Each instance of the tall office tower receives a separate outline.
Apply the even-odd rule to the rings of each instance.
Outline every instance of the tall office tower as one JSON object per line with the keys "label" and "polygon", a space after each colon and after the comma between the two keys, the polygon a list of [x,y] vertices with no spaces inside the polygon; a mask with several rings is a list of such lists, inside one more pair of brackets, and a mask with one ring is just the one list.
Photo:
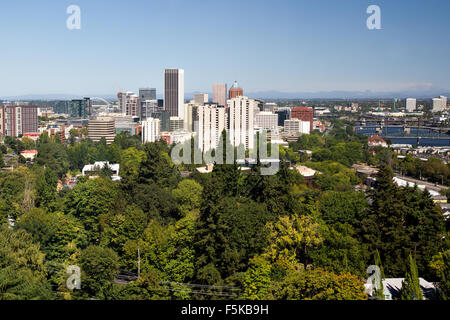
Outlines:
{"label": "tall office tower", "polygon": [[199,105],[203,105],[209,102],[209,98],[208,94],[195,94],[194,97],[194,102]]}
{"label": "tall office tower", "polygon": [[254,126],[260,128],[260,129],[269,130],[273,131],[277,129],[278,125],[278,115],[271,112],[263,111],[262,111],[255,115],[255,119]]}
{"label": "tall office tower", "polygon": [[78,118],[87,119],[90,114],[92,106],[92,102],[91,102],[90,98],[84,98],[82,99],[75,99],[71,100],[69,107],[69,116],[73,118]]}
{"label": "tall office tower", "polygon": [[170,113],[167,111],[163,110],[159,110],[157,111],[152,113],[151,116],[152,118],[161,120],[160,121],[160,131],[169,131],[170,129]]}
{"label": "tall office tower", "polygon": [[313,108],[305,107],[295,107],[291,109],[291,119],[296,119],[304,121],[309,121],[310,123],[310,130],[312,133],[313,129],[313,120],[314,110]]}
{"label": "tall office tower", "polygon": [[8,105],[6,106],[0,106],[0,132],[5,136],[17,137],[20,135],[27,133],[38,133],[38,110],[37,106],[32,106],[16,105],[12,106]]}
{"label": "tall office tower", "polygon": [[253,149],[254,145],[254,110],[256,105],[256,101],[244,96],[238,96],[227,101],[229,112],[229,129],[230,143],[234,146],[244,145],[245,149]]}
{"label": "tall office tower", "polygon": [[416,110],[416,99],[412,98],[407,98],[406,101],[406,109],[408,112],[412,112]]}
{"label": "tall office tower", "polygon": [[432,99],[433,103],[433,107],[432,112],[440,112],[444,110],[444,103],[443,99],[439,98],[434,98]]}
{"label": "tall office tower", "polygon": [[213,94],[212,103],[216,104],[220,106],[226,106],[227,94],[227,85],[225,84],[214,84],[213,87]]}
{"label": "tall office tower", "polygon": [[232,99],[239,96],[243,96],[243,89],[239,87],[239,86],[237,82],[238,81],[234,81],[233,85],[232,86],[229,90],[229,99]]}
{"label": "tall office tower", "polygon": [[284,121],[290,119],[291,117],[291,108],[287,107],[282,107],[284,108],[280,108],[276,111],[275,112],[278,116],[278,126],[284,126]]}
{"label": "tall office tower", "polygon": [[160,134],[160,120],[149,117],[146,120],[142,121],[142,143],[150,142],[154,142],[158,140],[159,140]]}
{"label": "tall office tower", "polygon": [[196,114],[194,122],[195,132],[197,133],[198,141],[198,147],[204,152],[214,149],[217,149],[221,136],[222,131],[227,129],[227,116],[225,108],[214,105],[208,105],[200,106],[196,107]]}
{"label": "tall office tower", "polygon": [[443,109],[445,110],[447,107],[447,97],[443,96],[440,96],[440,98],[442,101]]}
{"label": "tall office tower", "polygon": [[144,120],[151,116],[151,114],[158,111],[159,109],[158,107],[157,100],[143,100],[145,101],[140,101],[141,109],[140,113],[141,119],[142,120]]}
{"label": "tall office tower", "polygon": [[138,95],[137,95],[130,91],[126,91],[128,92],[119,92],[117,96],[118,96],[119,109],[121,113],[123,113],[126,115],[136,116],[140,117],[140,108],[139,99]]}
{"label": "tall office tower", "polygon": [[110,117],[95,117],[88,120],[88,136],[92,141],[97,142],[104,138],[106,139],[106,144],[110,144],[114,141],[115,135],[115,122],[114,118]]}
{"label": "tall office tower", "polygon": [[172,117],[180,117],[182,120],[184,117],[184,69],[166,69],[164,72],[164,110],[169,111]]}

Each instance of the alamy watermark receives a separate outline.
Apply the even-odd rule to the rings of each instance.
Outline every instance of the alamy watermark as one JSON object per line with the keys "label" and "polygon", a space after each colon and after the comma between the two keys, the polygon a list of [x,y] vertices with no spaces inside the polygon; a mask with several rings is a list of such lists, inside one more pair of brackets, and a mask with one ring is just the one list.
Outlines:
{"label": "alamy watermark", "polygon": [[380,30],[381,28],[381,10],[379,6],[377,5],[371,5],[367,8],[366,13],[371,15],[367,18],[366,25],[369,30]]}
{"label": "alamy watermark", "polygon": [[81,10],[79,6],[75,5],[71,5],[66,9],[66,13],[70,15],[67,19],[66,22],[67,29],[72,30],[77,30],[81,29]]}
{"label": "alamy watermark", "polygon": [[[267,131],[263,131],[259,133],[246,133],[228,130],[226,134],[226,145],[224,148],[224,142],[221,135],[220,135],[216,145],[211,146],[206,149],[201,146],[205,144],[200,140],[198,135],[194,135],[194,154],[192,154],[192,148],[191,143],[182,143],[178,144],[172,149],[171,156],[172,162],[177,165],[182,164],[196,164],[201,165],[202,163],[211,164],[232,164],[235,162],[239,164],[256,164],[258,158],[261,164],[260,175],[273,175],[277,173],[280,167],[279,148],[278,144],[268,143],[267,135]],[[248,153],[248,157],[246,157],[246,149]],[[270,144],[270,154],[268,149]],[[248,144],[246,147],[245,142]]]}

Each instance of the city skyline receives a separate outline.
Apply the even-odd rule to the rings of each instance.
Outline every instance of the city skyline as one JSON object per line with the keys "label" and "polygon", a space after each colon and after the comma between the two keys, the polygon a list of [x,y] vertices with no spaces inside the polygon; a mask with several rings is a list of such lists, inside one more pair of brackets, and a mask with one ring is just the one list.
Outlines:
{"label": "city skyline", "polygon": [[[450,53],[450,44],[441,41],[449,32],[450,22],[444,18],[450,7],[448,1],[435,1],[431,4],[420,1],[411,1],[406,4],[375,1],[381,7],[382,30],[367,30],[367,8],[374,1],[349,1],[339,4],[325,0],[314,3],[304,1],[258,2],[249,0],[241,3],[240,10],[230,14],[228,9],[234,1],[224,3],[209,1],[195,2],[169,1],[116,3],[76,1],[81,10],[81,30],[67,30],[65,23],[67,18],[66,9],[72,1],[34,3],[27,1],[0,4],[1,35],[6,46],[0,57],[6,62],[1,70],[9,76],[0,81],[0,97],[47,94],[68,94],[77,95],[114,94],[119,88],[136,90],[141,87],[153,87],[161,94],[163,87],[163,70],[167,68],[185,69],[186,92],[211,92],[213,83],[224,83],[231,85],[236,79],[246,92],[278,91],[283,92],[364,91],[368,90],[381,92],[404,91],[439,91],[443,93],[450,91],[450,81],[446,75],[450,69],[447,59]],[[117,39],[140,43],[139,50],[130,51],[128,46],[116,45]],[[206,45],[200,49],[195,39],[203,39]],[[6,32],[11,24],[16,28],[14,33]],[[143,36],[152,39],[142,43]],[[234,33],[239,34],[238,38],[229,37]],[[174,14],[174,19],[168,19],[170,13]],[[132,13],[124,16],[123,12]]]}

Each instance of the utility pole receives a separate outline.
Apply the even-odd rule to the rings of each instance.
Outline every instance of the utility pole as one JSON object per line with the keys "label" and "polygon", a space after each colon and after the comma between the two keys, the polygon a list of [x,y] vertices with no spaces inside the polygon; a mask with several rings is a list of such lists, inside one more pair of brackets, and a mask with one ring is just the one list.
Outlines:
{"label": "utility pole", "polygon": [[140,276],[140,250],[138,247],[138,279]]}

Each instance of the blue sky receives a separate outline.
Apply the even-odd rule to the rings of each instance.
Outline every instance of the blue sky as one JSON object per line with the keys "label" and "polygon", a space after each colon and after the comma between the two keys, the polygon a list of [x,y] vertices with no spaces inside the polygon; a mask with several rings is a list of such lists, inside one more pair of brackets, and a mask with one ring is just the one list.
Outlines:
{"label": "blue sky", "polygon": [[[113,94],[120,89],[136,91],[139,87],[152,86],[162,93],[164,68],[183,68],[185,72],[185,92],[199,91],[210,92],[215,82],[231,84],[236,79],[247,92],[274,90],[289,92],[351,90],[385,91],[436,88],[448,91],[450,87],[450,18],[450,0],[391,0],[387,1],[371,0],[281,0],[277,1],[253,0],[228,1],[206,0],[108,0],[40,0],[1,0],[0,5],[0,74],[0,96],[31,94]],[[382,30],[367,30],[367,7],[372,4],[380,5]],[[66,9],[71,3],[81,7],[81,30],[68,30]]]}

